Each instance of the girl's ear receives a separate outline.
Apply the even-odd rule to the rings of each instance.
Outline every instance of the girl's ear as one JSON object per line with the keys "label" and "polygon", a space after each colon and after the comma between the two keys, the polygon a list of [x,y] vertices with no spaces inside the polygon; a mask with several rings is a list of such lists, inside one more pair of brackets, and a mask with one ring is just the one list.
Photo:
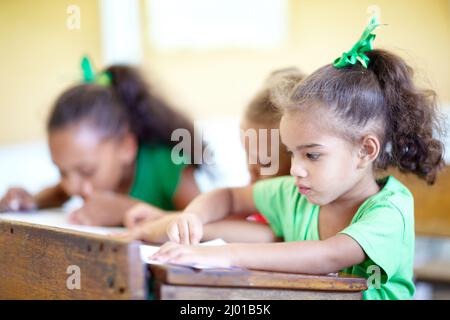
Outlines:
{"label": "girl's ear", "polygon": [[378,157],[380,150],[380,143],[379,138],[372,134],[367,134],[369,135],[364,136],[361,143],[358,153],[358,168],[362,169],[365,168],[373,162]]}
{"label": "girl's ear", "polygon": [[135,135],[129,132],[128,131],[121,139],[119,143],[119,150],[118,155],[121,160],[125,163],[128,164],[134,161],[136,157],[138,149],[138,143]]}

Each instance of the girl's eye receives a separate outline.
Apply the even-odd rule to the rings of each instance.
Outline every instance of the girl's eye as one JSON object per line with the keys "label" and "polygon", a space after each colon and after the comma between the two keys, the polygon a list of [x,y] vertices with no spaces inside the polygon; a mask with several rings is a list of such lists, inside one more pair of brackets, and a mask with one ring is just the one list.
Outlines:
{"label": "girl's eye", "polygon": [[307,153],[306,155],[308,159],[315,161],[319,159],[320,155],[319,153]]}

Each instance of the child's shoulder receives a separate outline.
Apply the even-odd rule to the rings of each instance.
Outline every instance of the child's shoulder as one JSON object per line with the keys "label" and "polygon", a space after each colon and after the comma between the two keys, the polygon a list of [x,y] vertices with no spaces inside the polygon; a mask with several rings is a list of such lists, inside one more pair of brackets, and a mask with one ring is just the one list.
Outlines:
{"label": "child's shoulder", "polygon": [[414,204],[413,195],[406,186],[399,181],[393,176],[388,176],[377,180],[377,182],[381,187],[380,191],[365,202],[360,210],[366,214],[378,212],[395,212],[401,215],[403,220],[413,219],[414,211]]}
{"label": "child's shoulder", "polygon": [[412,204],[413,200],[413,196],[409,189],[402,183],[393,176],[388,176],[378,180],[377,181],[381,187],[379,192],[376,196],[378,202],[387,202],[397,206],[400,208],[404,207],[406,205]]}

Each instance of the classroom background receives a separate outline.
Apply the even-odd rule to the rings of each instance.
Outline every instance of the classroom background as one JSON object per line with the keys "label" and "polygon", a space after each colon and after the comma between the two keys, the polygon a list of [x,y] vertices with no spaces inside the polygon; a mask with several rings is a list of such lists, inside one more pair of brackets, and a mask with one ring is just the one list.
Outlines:
{"label": "classroom background", "polygon": [[[450,118],[450,0],[381,0],[375,1],[359,0],[129,0],[16,0],[0,1],[0,194],[12,185],[21,185],[33,192],[57,180],[58,173],[51,163],[46,144],[45,122],[52,103],[63,90],[81,80],[80,61],[84,54],[90,55],[97,70],[116,62],[138,65],[154,87],[177,107],[195,121],[215,151],[222,185],[245,185],[248,181],[244,153],[239,141],[239,119],[245,106],[269,73],[275,69],[296,66],[307,74],[332,61],[353,45],[373,12],[379,13],[384,26],[377,31],[376,47],[392,50],[407,60],[416,71],[416,82],[434,89],[438,95],[440,111]],[[419,257],[431,254],[448,257],[449,245],[431,248],[433,236],[441,240],[450,236],[450,200],[444,196],[450,185],[450,174],[443,174],[436,187],[417,186],[424,190],[416,220],[418,236],[424,237],[417,245]],[[438,285],[424,284],[419,292],[424,298],[449,293],[431,291],[445,283],[450,283],[450,273],[441,269],[427,270]],[[442,137],[446,142],[446,163],[450,162],[450,138],[448,134]],[[445,127],[450,128],[448,118]]]}

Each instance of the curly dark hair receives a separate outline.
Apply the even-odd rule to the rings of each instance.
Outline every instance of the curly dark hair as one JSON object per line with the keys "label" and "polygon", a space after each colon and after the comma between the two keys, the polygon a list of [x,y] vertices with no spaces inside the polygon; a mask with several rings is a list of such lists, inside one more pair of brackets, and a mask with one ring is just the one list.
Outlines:
{"label": "curly dark hair", "polygon": [[376,130],[381,142],[381,151],[374,164],[374,168],[383,170],[389,167],[396,167],[403,172],[410,172],[425,180],[430,184],[434,183],[438,173],[444,164],[443,156],[444,146],[442,142],[435,138],[435,134],[442,132],[435,91],[429,90],[423,90],[416,87],[413,82],[413,69],[401,58],[396,55],[385,50],[374,50],[366,53],[370,60],[367,70],[359,64],[337,69],[332,65],[327,65],[319,69],[297,85],[291,91],[281,107],[288,110],[295,110],[314,103],[324,106],[330,110],[337,119],[343,123],[343,133],[356,141],[364,128],[372,124]]}

